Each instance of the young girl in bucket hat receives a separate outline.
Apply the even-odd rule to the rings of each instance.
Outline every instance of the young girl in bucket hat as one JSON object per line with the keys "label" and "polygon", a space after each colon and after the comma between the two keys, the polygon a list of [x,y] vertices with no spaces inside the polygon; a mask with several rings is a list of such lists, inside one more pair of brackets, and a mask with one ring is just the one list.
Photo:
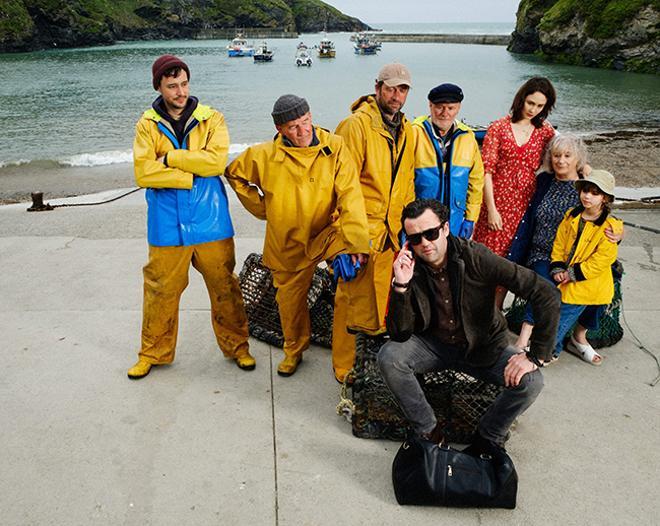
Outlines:
{"label": "young girl in bucket hat", "polygon": [[[604,232],[609,228],[614,232],[621,232],[623,228],[622,221],[610,215],[610,204],[614,199],[615,180],[612,174],[604,170],[593,170],[588,176],[575,182],[579,194],[580,204],[567,212],[558,229],[551,256],[551,274],[561,293],[562,302],[555,350],[553,355],[555,360],[562,351],[564,338],[588,305],[606,305],[611,302],[614,292],[614,287],[611,266],[617,258],[618,245],[609,241]],[[567,346],[567,350],[593,365],[601,365],[602,357],[588,344],[579,343],[572,336]]]}

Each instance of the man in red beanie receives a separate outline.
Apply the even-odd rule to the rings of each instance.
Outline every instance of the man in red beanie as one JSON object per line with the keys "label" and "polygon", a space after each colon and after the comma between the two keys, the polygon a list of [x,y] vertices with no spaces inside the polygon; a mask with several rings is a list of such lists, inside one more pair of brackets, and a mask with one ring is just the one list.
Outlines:
{"label": "man in red beanie", "polygon": [[235,264],[233,228],[229,214],[226,192],[219,176],[223,173],[228,158],[229,138],[223,115],[189,95],[190,70],[182,60],[172,55],[162,55],[152,65],[153,85],[160,95],[138,121],[134,145],[134,168],[137,185],[147,189],[149,261],[144,268],[144,296],[141,346],[138,362],[128,370],[128,378],[137,379],[146,376],[154,365],[170,364],[174,359],[178,325],[178,309],[180,296],[187,285],[190,262],[203,275],[211,301],[212,324],[219,347],[226,357],[233,359],[241,370],[253,370],[256,362],[249,352],[247,319],[237,278],[233,272]]}

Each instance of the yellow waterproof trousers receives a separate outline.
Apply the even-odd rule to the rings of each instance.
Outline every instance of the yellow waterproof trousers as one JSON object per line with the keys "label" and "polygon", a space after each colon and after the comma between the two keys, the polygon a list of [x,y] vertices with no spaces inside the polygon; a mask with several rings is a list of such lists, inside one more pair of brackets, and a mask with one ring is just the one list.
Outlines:
{"label": "yellow waterproof trousers", "polygon": [[149,261],[143,270],[144,280],[144,291],[141,357],[153,364],[168,364],[174,360],[178,328],[179,301],[182,293],[188,284],[190,262],[202,274],[210,297],[212,325],[219,347],[225,356],[232,358],[240,351],[248,349],[248,325],[237,277],[233,272],[235,264],[234,242],[232,237],[222,240],[195,245],[166,247],[149,246]]}
{"label": "yellow waterproof trousers", "polygon": [[388,303],[392,277],[392,269],[395,253],[393,249],[388,247],[382,252],[371,251],[367,265],[358,274],[356,278],[349,282],[339,281],[335,298],[333,326],[333,342],[332,349],[333,367],[337,377],[342,378],[353,366],[355,358],[355,336],[346,330],[374,335],[385,331],[385,319]]}
{"label": "yellow waterproof trousers", "polygon": [[314,264],[294,272],[288,272],[280,270],[272,270],[273,283],[276,288],[276,300],[278,304],[280,319],[284,337],[284,346],[283,350],[286,356],[299,356],[309,347],[311,336],[311,325],[307,300],[307,296],[317,264]]}

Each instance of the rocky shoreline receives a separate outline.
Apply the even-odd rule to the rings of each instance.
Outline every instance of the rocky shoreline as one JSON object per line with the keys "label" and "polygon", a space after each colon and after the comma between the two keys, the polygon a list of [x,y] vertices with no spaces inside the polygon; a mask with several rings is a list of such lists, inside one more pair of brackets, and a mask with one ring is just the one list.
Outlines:
{"label": "rocky shoreline", "polygon": [[[42,167],[11,166],[0,169],[0,204],[23,202],[29,202],[31,192],[40,191],[44,193],[44,200],[90,194],[108,190],[135,187],[131,163],[92,167],[70,167],[62,166],[46,169]],[[589,135],[583,138],[588,146],[590,162],[593,167],[607,169],[615,175],[618,187],[635,188],[653,188],[660,187],[660,128],[653,130],[608,132]]]}
{"label": "rocky shoreline", "polygon": [[589,161],[594,168],[606,169],[615,175],[617,186],[633,188],[648,187],[660,187],[660,128],[654,130],[609,132],[590,135],[584,137],[589,153]]}
{"label": "rocky shoreline", "polygon": [[660,8],[658,2],[647,0],[632,2],[625,0],[612,0],[608,2],[572,2],[556,0],[521,0],[517,12],[517,21],[508,50],[514,53],[532,53],[553,62],[647,73],[660,74],[660,55],[658,51],[658,40],[660,32]]}

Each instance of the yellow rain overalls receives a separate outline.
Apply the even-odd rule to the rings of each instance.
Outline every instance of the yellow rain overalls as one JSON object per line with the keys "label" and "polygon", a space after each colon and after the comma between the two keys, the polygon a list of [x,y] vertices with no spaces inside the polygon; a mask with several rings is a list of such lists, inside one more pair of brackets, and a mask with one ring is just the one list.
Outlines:
{"label": "yellow rain overalls", "polygon": [[351,107],[352,114],[338,125],[336,133],[342,136],[358,170],[369,225],[370,255],[368,263],[355,280],[345,283],[340,280],[336,295],[333,331],[333,363],[337,378],[341,379],[353,366],[355,355],[355,337],[346,330],[376,334],[385,331],[385,319],[392,276],[392,268],[395,252],[400,249],[401,213],[406,204],[414,200],[414,138],[411,123],[403,115],[401,129],[396,143],[385,126],[374,95],[360,97]]}
{"label": "yellow rain overalls", "polygon": [[262,261],[272,272],[285,342],[284,351],[286,356],[300,356],[310,343],[310,320],[306,301],[314,270],[320,261],[330,259],[340,253],[369,253],[369,240],[366,214],[357,174],[342,139],[321,128],[314,128],[319,144],[307,147],[294,147],[285,145],[280,134],[272,141],[250,147],[231,163],[226,170],[226,178],[245,208],[256,217],[267,221]]}
{"label": "yellow rain overalls", "polygon": [[[233,233],[224,186],[219,177],[227,163],[229,140],[223,114],[199,103],[186,124],[188,132],[180,145],[170,124],[153,109],[147,110],[137,124],[134,145],[134,172],[138,186],[147,188],[149,260],[144,269],[144,292],[141,358],[152,364],[168,364],[174,360],[178,326],[179,299],[187,284],[190,263],[202,274],[210,296],[212,325],[220,349],[227,357],[235,358],[248,352],[248,326],[237,277],[233,272],[235,264]],[[158,159],[166,155],[167,165]]]}

